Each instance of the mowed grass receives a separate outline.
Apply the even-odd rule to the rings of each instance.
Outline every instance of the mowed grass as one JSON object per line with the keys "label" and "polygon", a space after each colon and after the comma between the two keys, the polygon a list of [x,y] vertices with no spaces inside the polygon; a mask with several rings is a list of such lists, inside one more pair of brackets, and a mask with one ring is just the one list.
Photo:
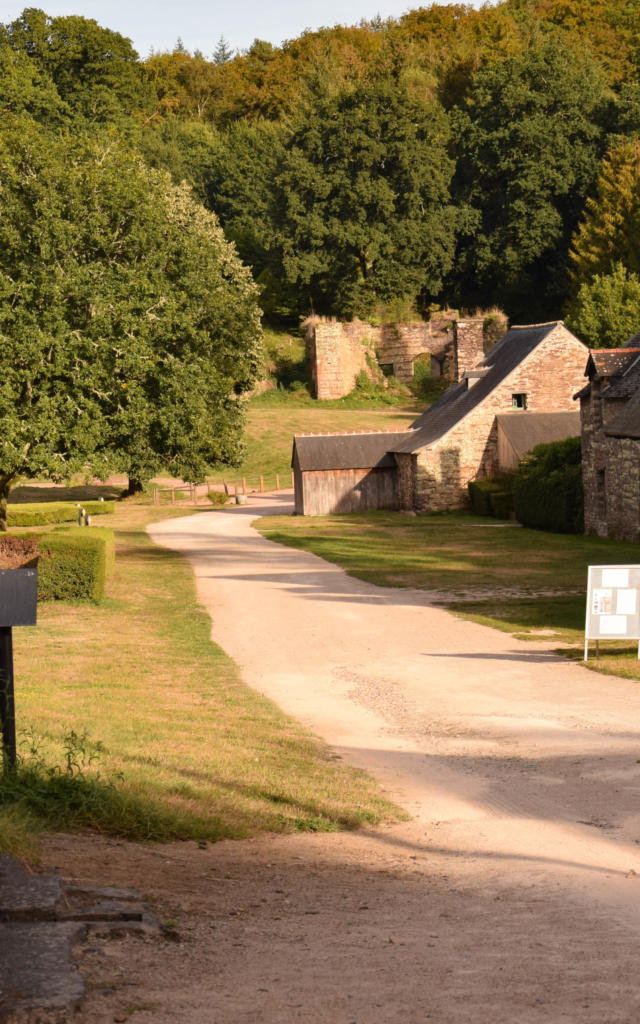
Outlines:
{"label": "mowed grass", "polygon": [[[236,666],[210,639],[210,618],[196,602],[194,578],[186,559],[153,544],[143,529],[148,522],[186,511],[126,506],[115,511],[118,547],[116,572],[108,587],[108,597],[100,606],[56,604],[39,606],[38,626],[14,630],[17,726],[24,760],[23,774],[37,771],[28,788],[4,786],[0,825],[0,848],[20,849],[36,829],[91,828],[136,839],[190,838],[204,840],[247,837],[262,831],[335,830],[402,816],[364,773],[348,768],[302,726],[242,683]],[[70,773],[66,771],[65,739],[72,731]],[[97,742],[105,749],[91,756]]]}
{"label": "mowed grass", "polygon": [[246,439],[247,453],[242,465],[237,470],[213,469],[207,478],[213,483],[227,482],[234,484],[246,478],[248,487],[258,488],[260,474],[265,477],[265,486],[271,490],[275,485],[275,473],[279,474],[281,487],[291,487],[291,460],[293,437],[295,433],[320,433],[371,430],[393,430],[409,428],[420,412],[412,407],[344,408],[338,403],[313,402],[310,398],[297,398],[293,394],[287,402],[279,403],[276,396],[272,401],[267,394],[264,399],[254,399],[249,406]]}
{"label": "mowed grass", "polygon": [[[436,592],[435,600],[461,616],[508,632],[524,639],[557,641],[568,645],[566,656],[580,658],[583,651],[587,571],[588,565],[637,563],[639,555],[638,545],[597,538],[545,533],[463,514],[454,514],[410,517],[401,514],[384,512],[320,517],[282,517],[262,519],[258,525],[261,533],[271,540],[310,551],[337,564],[356,577],[381,586],[407,587]],[[587,663],[598,670],[640,679],[636,643],[602,642],[600,658]]]}

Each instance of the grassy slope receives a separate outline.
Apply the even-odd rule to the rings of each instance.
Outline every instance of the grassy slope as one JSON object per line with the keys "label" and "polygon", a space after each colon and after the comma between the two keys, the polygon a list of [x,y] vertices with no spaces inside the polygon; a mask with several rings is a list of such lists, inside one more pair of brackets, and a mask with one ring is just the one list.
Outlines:
{"label": "grassy slope", "polygon": [[[45,827],[60,829],[88,825],[116,834],[134,837],[212,839],[247,836],[262,830],[335,829],[395,816],[399,812],[383,799],[369,778],[336,762],[324,746],[270,702],[243,685],[233,662],[210,639],[210,619],[196,603],[193,575],[185,559],[153,544],[143,530],[146,523],[172,512],[131,506],[118,508],[115,517],[118,542],[117,568],[106,600],[99,606],[46,605],[40,608],[38,627],[15,630],[16,714],[23,752],[31,746],[37,751],[26,762],[65,766],[64,737],[72,730],[104,745],[105,750],[89,765],[89,746],[81,739],[74,746],[76,795],[56,801],[51,782],[60,776],[45,769],[30,783],[29,798],[16,805],[5,786],[5,807],[0,812],[0,848],[23,849],[30,830]],[[98,770],[104,780],[124,780],[97,793],[82,789],[83,775],[92,780]]]}
{"label": "grassy slope", "polygon": [[[381,585],[419,588],[448,593],[443,603],[461,615],[526,638],[545,636],[574,645],[567,653],[572,657],[582,656],[587,565],[637,562],[638,546],[594,538],[553,534],[494,524],[489,520],[463,515],[405,517],[396,513],[372,513],[356,515],[306,518],[269,518],[258,524],[261,532],[272,540],[311,551],[345,568],[351,575]],[[602,645],[605,655],[598,663],[588,662],[593,668],[640,679],[636,646],[615,643]]]}
{"label": "grassy slope", "polygon": [[240,469],[213,471],[209,478],[213,482],[224,480],[235,482],[246,476],[248,482],[256,486],[260,474],[270,478],[266,483],[273,487],[275,473],[281,474],[281,486],[290,486],[290,469],[293,433],[314,433],[368,430],[382,430],[403,429],[409,427],[419,413],[411,407],[372,407],[370,402],[363,408],[349,408],[339,403],[317,402],[293,395],[286,401],[270,395],[250,402],[247,431],[247,455]]}

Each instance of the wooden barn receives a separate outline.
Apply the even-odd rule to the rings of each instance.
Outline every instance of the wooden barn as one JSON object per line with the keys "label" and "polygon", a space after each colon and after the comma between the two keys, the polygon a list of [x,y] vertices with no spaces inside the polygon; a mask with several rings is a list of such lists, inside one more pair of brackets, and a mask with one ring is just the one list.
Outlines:
{"label": "wooden barn", "polygon": [[399,508],[396,460],[388,449],[406,436],[407,431],[320,435],[295,435],[293,444],[292,463],[295,493],[295,513],[302,515],[314,515],[382,509],[395,510]]}

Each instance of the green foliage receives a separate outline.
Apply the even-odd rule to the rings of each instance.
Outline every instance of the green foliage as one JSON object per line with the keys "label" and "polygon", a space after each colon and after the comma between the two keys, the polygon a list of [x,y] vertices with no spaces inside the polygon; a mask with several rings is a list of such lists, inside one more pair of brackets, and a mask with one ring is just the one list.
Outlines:
{"label": "green foliage", "polygon": [[514,498],[512,490],[491,491],[489,498],[491,509],[491,514],[497,518],[502,519],[510,519],[514,509]]}
{"label": "green foliage", "polygon": [[222,507],[226,505],[229,499],[227,495],[224,491],[214,490],[208,490],[208,498],[211,504],[217,507]]}
{"label": "green foliage", "polygon": [[115,138],[96,132],[91,140],[69,135],[54,138],[23,117],[6,119],[0,142],[0,400],[0,526],[8,486],[17,475],[67,478],[75,471],[117,469],[144,481],[162,466],[189,480],[201,479],[213,459],[230,462],[239,459],[244,412],[241,395],[252,387],[260,362],[260,328],[255,286],[224,238],[215,218],[192,199],[186,186],[173,187],[167,176],[143,167],[138,156]]}
{"label": "green foliage", "polygon": [[640,329],[640,278],[637,274],[629,273],[623,263],[616,263],[610,274],[595,274],[592,279],[582,284],[565,318],[566,325],[591,348],[611,348],[621,346]]}
{"label": "green foliage", "polygon": [[529,322],[546,314],[552,315],[567,287],[567,253],[569,240],[577,224],[587,192],[595,180],[601,147],[599,122],[607,95],[605,80],[594,61],[585,53],[579,55],[564,47],[560,38],[556,34],[535,36],[526,49],[499,62],[484,62],[473,77],[468,98],[454,119],[457,126],[458,169],[454,187],[462,208],[460,251],[455,277],[460,297],[468,304],[496,303]]}
{"label": "green foliage", "polygon": [[[7,507],[7,518],[9,527],[25,527],[77,521],[78,511],[78,504],[74,502],[45,502],[41,503],[10,503]],[[88,515],[94,516],[113,513],[115,508],[115,501],[85,501],[82,505]]]}
{"label": "green foliage", "polygon": [[77,527],[56,531],[38,536],[40,559],[38,566],[38,599],[42,601],[60,600],[97,602],[103,598],[106,579],[112,571],[115,547],[113,530],[90,527]]}
{"label": "green foliage", "polygon": [[98,766],[106,752],[102,743],[92,741],[85,731],[78,733],[72,729],[63,739],[63,765],[47,763],[40,751],[38,739],[31,732],[20,738],[21,751],[15,771],[0,773],[0,806],[14,808],[31,819],[33,827],[39,830],[74,831],[86,829],[136,840],[165,840],[177,834],[177,820],[169,813],[163,812],[149,800],[141,799],[123,789],[121,776],[110,778],[102,775]]}
{"label": "green foliage", "polygon": [[293,126],[283,165],[276,183],[283,270],[287,280],[309,299],[318,313],[362,314],[400,295],[437,294],[452,263],[454,219],[448,191],[453,165],[447,153],[448,125],[443,112],[436,103],[421,103],[410,97],[400,82],[381,78],[367,86],[316,97]]}
{"label": "green foliage", "polygon": [[581,439],[578,437],[536,446],[526,460],[521,463],[514,480],[514,492],[515,514],[519,522],[528,527],[562,533],[582,533],[584,529],[584,501],[582,481]]}
{"label": "green foliage", "polygon": [[468,488],[472,511],[475,515],[486,516],[491,516],[495,514],[492,505],[492,495],[496,493],[503,493],[504,489],[504,483],[489,479],[469,481]]}
{"label": "green foliage", "polygon": [[602,163],[597,183],[597,196],[587,199],[584,218],[574,238],[572,254],[574,277],[578,282],[587,283],[595,276],[612,274],[621,263],[632,274],[640,274],[640,144],[637,140],[622,143],[611,149]]}

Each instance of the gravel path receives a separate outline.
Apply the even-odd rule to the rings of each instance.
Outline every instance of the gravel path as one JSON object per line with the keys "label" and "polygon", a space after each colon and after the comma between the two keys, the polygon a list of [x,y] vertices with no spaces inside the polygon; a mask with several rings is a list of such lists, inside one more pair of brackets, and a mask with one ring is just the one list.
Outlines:
{"label": "gravel path", "polygon": [[[287,498],[267,497],[247,507],[156,523],[150,531],[157,542],[183,552],[194,565],[200,600],[212,614],[214,638],[240,666],[245,680],[322,735],[350,763],[366,768],[413,817],[409,823],[352,834],[268,837],[249,843],[223,843],[201,852],[188,845],[146,851],[120,844],[89,840],[74,849],[77,876],[110,870],[115,884],[138,885],[188,918],[189,958],[182,957],[176,984],[177,954],[127,955],[132,986],[155,993],[156,1003],[135,1020],[286,1024],[294,1021],[346,1024],[433,1021],[443,1024],[558,1022],[629,1024],[640,1018],[640,777],[639,690],[633,682],[601,676],[557,657],[541,643],[524,643],[431,606],[423,592],[380,588],[350,578],[335,565],[264,540],[250,526],[256,516],[287,510]],[[48,851],[50,866],[65,853],[54,841]],[[94,1018],[103,1006],[95,996]]]}

